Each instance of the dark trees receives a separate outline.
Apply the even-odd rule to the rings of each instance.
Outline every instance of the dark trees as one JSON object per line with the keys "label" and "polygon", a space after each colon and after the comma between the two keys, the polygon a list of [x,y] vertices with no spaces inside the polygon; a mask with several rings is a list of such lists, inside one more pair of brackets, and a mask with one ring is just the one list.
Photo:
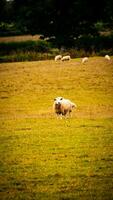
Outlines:
{"label": "dark trees", "polygon": [[[72,45],[74,40],[79,37],[83,35],[94,35],[98,34],[97,26],[95,26],[96,23],[100,21],[100,22],[105,23],[112,27],[113,19],[113,11],[112,0],[99,0],[101,1],[93,0],[57,0],[21,0],[12,0],[13,18],[12,18],[15,23],[19,26],[21,30],[28,30],[26,31],[32,34],[40,34],[46,37],[50,38],[54,38],[59,46],[64,45],[68,46],[69,44]],[[3,2],[6,0],[2,0]]]}

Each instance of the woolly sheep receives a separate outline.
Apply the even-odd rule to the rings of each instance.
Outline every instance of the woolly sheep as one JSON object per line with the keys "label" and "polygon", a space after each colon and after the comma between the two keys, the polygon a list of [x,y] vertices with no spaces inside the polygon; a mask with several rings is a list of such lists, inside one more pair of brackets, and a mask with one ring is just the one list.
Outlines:
{"label": "woolly sheep", "polygon": [[88,61],[88,57],[84,57],[83,59],[82,57],[82,63],[84,63]]}
{"label": "woolly sheep", "polygon": [[109,55],[105,55],[105,59],[109,61],[110,60],[110,56]]}
{"label": "woolly sheep", "polygon": [[62,61],[66,61],[71,59],[71,58],[68,54],[67,56],[63,56],[61,59]]}
{"label": "woolly sheep", "polygon": [[77,107],[76,104],[75,104],[68,99],[66,99],[62,97],[58,97],[54,99],[53,108],[55,112],[57,115],[62,115],[60,116],[64,115],[65,117],[66,114],[70,114],[72,111],[72,109]]}
{"label": "woolly sheep", "polygon": [[61,55],[57,55],[56,57],[55,55],[55,61],[61,60],[62,56]]}

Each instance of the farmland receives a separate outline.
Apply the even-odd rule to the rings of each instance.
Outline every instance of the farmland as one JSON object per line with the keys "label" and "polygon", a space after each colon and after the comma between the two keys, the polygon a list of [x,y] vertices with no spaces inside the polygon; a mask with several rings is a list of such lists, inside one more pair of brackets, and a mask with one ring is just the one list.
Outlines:
{"label": "farmland", "polygon": [[[87,63],[81,64],[80,58],[70,60],[69,62],[54,62],[54,60],[50,60],[34,62],[27,62],[5,63],[0,64],[0,153],[0,198],[3,200],[9,199],[14,200],[27,200],[31,199],[44,200],[113,200],[113,109],[113,56],[110,62],[105,60],[104,57],[91,57]],[[73,111],[71,118],[58,119],[55,115],[52,109],[53,99],[58,96],[62,96],[71,100],[77,104],[77,110]]]}

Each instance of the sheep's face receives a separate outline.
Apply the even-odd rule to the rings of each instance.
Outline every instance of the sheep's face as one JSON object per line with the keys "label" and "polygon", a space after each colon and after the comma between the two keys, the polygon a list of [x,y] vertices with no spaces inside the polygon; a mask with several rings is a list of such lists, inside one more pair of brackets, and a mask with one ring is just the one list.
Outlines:
{"label": "sheep's face", "polygon": [[61,104],[62,99],[63,101],[63,97],[58,97],[54,99],[54,102],[56,106],[60,106]]}

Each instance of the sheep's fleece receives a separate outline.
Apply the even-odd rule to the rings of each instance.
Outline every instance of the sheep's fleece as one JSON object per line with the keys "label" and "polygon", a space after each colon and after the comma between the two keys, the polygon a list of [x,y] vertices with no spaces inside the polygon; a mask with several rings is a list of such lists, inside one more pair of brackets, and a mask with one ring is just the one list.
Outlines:
{"label": "sheep's fleece", "polygon": [[75,104],[68,99],[66,99],[62,97],[58,97],[54,99],[54,101],[53,108],[56,114],[58,115],[62,114],[60,115],[66,115],[68,113],[72,112],[72,109],[77,107],[76,104]]}

